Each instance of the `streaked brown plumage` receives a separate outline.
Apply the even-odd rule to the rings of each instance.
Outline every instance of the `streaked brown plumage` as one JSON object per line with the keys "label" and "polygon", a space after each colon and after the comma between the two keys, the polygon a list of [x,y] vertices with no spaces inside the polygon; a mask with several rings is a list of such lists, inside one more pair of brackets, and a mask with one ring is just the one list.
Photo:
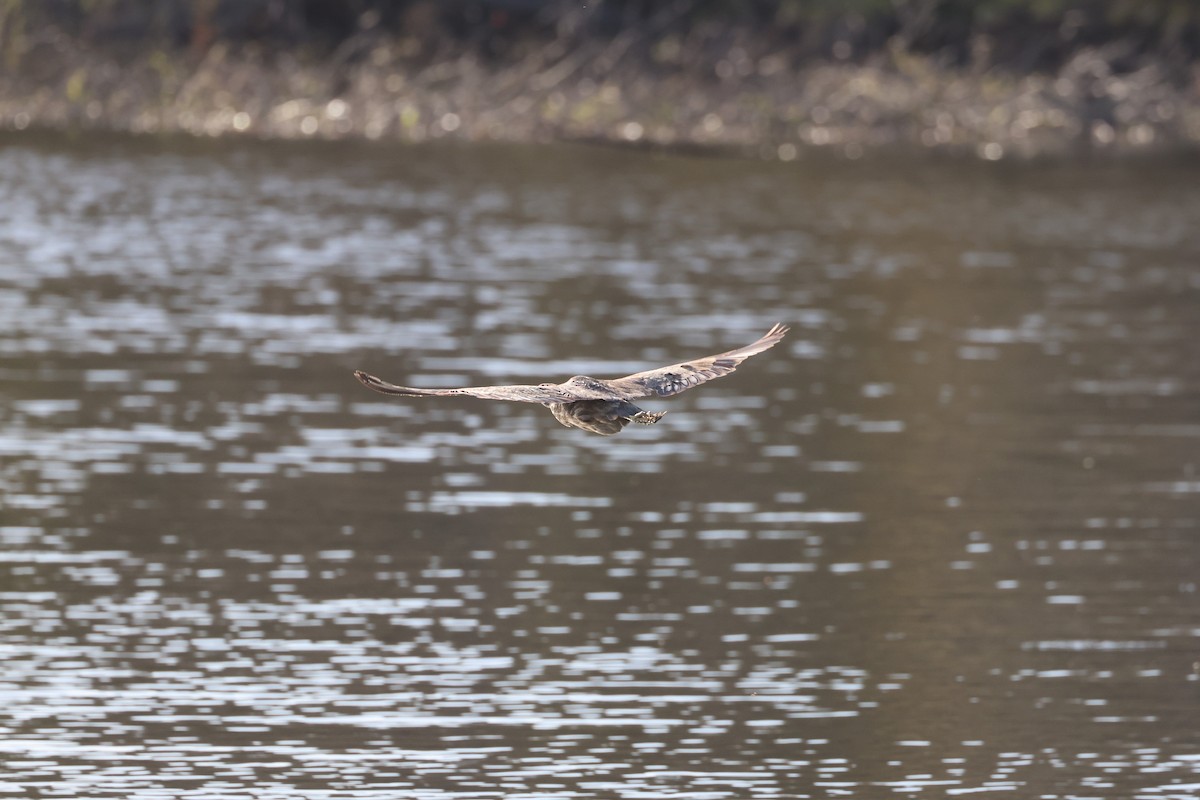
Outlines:
{"label": "streaked brown plumage", "polygon": [[719,354],[700,358],[609,380],[575,376],[560,384],[516,385],[434,389],[413,388],[394,385],[361,371],[354,371],[355,377],[368,388],[384,394],[400,396],[468,396],[486,399],[538,403],[548,407],[559,422],[568,427],[576,427],[603,435],[617,434],[631,421],[646,424],[656,423],[666,412],[646,412],[629,401],[642,397],[669,397],[703,383],[732,373],[745,359],[769,349],[780,341],[790,328],[777,323],[763,336],[749,345]]}

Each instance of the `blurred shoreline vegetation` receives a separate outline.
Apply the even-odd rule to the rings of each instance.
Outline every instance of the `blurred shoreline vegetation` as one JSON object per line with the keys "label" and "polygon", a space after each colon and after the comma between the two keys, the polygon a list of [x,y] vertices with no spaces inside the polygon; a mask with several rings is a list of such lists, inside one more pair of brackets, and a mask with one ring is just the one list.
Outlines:
{"label": "blurred shoreline vegetation", "polygon": [[1200,138],[1200,4],[1190,0],[462,0],[0,0],[0,129],[53,128],[255,136],[265,138],[463,139],[525,141],[562,139],[736,151],[787,159],[822,150],[850,157],[886,149],[964,152],[990,159],[1072,152],[1168,152],[1195,149]]}

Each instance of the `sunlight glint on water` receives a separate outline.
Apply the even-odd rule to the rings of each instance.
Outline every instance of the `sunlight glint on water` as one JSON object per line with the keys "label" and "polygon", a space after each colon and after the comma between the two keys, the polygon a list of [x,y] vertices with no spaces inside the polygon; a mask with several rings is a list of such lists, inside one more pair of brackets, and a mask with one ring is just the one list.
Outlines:
{"label": "sunlight glint on water", "polygon": [[[863,796],[1189,797],[1200,782],[1200,740],[1195,727],[1200,376],[1195,171],[1190,165],[1048,165],[753,164],[569,148],[314,148],[82,139],[6,141],[0,152],[7,221],[0,229],[0,701],[0,794],[134,798],[745,798]],[[355,367],[420,386],[612,376],[748,343],[778,320],[794,327],[787,341],[722,381],[651,406],[666,418],[607,439],[560,427],[543,408],[457,400],[388,402],[354,383]]]}

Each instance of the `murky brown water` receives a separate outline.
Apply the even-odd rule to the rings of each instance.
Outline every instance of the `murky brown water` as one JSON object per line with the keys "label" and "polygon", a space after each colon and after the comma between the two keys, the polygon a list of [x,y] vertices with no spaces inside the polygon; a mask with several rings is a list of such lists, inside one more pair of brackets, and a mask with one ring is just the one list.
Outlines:
{"label": "murky brown water", "polygon": [[[766,164],[661,158],[589,149],[308,147],[20,138],[0,142],[0,489],[0,796],[159,798],[805,798],[856,797],[1185,798],[1200,794],[1200,601],[1200,191],[1197,165]],[[670,412],[660,424],[604,438],[561,427],[542,408],[467,400],[389,401],[355,384],[353,367],[421,385],[608,376],[745,344],[779,320],[793,325],[791,337],[729,378],[646,408]]]}

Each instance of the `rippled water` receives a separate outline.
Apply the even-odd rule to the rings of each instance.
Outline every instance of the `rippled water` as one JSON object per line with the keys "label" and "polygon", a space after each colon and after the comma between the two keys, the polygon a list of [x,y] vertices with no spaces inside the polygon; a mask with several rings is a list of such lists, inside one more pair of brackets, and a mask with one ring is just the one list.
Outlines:
{"label": "rippled water", "polygon": [[[1200,168],[1194,165],[753,164],[569,148],[379,148],[30,138],[0,141],[0,489],[0,795],[139,798],[794,798],[928,796],[1183,798],[1199,794],[1200,532]],[[558,380],[576,373],[611,376],[748,343],[778,320],[794,326],[785,343],[710,386],[645,407],[670,414],[609,439],[562,427],[541,407],[466,400],[391,400],[367,392],[349,376],[354,367],[417,385]]]}

